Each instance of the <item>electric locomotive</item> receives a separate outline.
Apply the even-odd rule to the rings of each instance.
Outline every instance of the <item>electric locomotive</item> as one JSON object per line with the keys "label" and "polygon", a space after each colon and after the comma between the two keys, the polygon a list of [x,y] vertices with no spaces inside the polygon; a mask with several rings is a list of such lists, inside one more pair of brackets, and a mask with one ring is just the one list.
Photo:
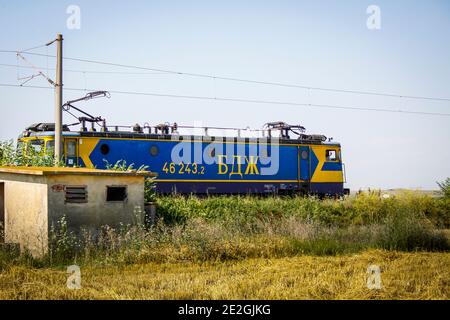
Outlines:
{"label": "electric locomotive", "polygon": [[[104,169],[107,165],[123,161],[136,167],[146,166],[148,170],[157,173],[156,184],[156,192],[163,194],[175,193],[188,194],[279,194],[294,193],[340,196],[350,192],[344,187],[345,177],[345,168],[342,160],[341,145],[322,135],[305,134],[305,128],[300,125],[292,125],[282,122],[269,122],[262,129],[251,131],[247,129],[210,127],[197,128],[167,123],[151,126],[149,124],[129,126],[108,126],[102,117],[94,117],[68,103],[64,105],[66,112],[69,106],[85,114],[79,118],[80,129],[73,130],[70,125],[63,125],[63,160],[67,166],[75,166]],[[39,123],[28,126],[19,137],[18,142],[26,144],[40,150],[47,151],[54,148],[55,125],[51,123]],[[234,136],[215,136],[210,133],[215,130],[237,132]],[[194,134],[182,135],[179,131],[187,129],[202,130],[202,134]],[[244,137],[242,132],[251,133],[259,137]]]}

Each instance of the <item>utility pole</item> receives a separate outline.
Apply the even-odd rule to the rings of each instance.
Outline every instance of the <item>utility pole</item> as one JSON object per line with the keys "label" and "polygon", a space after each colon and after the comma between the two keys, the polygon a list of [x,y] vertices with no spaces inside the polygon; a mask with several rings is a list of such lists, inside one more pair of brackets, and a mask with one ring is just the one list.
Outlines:
{"label": "utility pole", "polygon": [[58,34],[56,40],[57,44],[56,71],[55,94],[55,158],[55,166],[58,166],[62,158],[62,151],[63,147],[62,142],[62,112],[63,90],[63,64],[63,39],[62,34]]}

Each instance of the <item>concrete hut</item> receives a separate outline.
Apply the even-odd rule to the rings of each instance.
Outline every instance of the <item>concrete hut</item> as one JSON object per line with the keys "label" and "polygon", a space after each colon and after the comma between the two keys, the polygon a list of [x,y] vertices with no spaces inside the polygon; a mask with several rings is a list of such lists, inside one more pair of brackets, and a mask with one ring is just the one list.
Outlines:
{"label": "concrete hut", "polygon": [[101,226],[107,225],[114,228],[122,224],[136,224],[144,221],[144,177],[155,175],[147,172],[101,170],[82,168],[27,167],[0,167],[0,223],[4,228],[1,242],[20,245],[21,250],[27,249],[35,256],[40,256],[48,252],[49,237],[52,227],[56,227],[64,216],[68,230],[76,233],[84,229],[97,231]]}

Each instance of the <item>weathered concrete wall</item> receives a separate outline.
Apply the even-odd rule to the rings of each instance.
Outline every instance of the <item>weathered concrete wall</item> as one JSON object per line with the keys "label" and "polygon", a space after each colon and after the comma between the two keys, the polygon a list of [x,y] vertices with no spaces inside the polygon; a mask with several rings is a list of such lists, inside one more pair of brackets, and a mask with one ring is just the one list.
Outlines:
{"label": "weathered concrete wall", "polygon": [[[117,227],[121,224],[132,224],[144,222],[144,177],[140,176],[124,176],[120,177],[114,176],[90,175],[69,176],[63,175],[48,176],[49,210],[49,227],[56,224],[64,216],[66,217],[68,228],[72,231],[78,232],[82,229],[95,230],[102,226],[107,225],[111,227]],[[87,186],[88,198],[88,203],[65,203],[65,194],[62,187],[66,185],[73,186]],[[127,199],[123,202],[106,202],[106,196],[107,186],[124,186],[127,185]]]}
{"label": "weathered concrete wall", "polygon": [[[63,216],[66,218],[68,230],[77,233],[84,230],[89,230],[95,233],[102,226],[107,225],[114,228],[124,225],[144,222],[144,175],[116,175],[82,172],[63,174],[49,174],[43,173],[38,170],[28,172],[24,169],[19,169],[17,173],[9,172],[0,172],[0,183],[4,182],[4,194],[5,242],[19,244],[22,249],[26,248],[35,256],[40,256],[48,252],[48,242],[51,235],[52,226],[56,227]],[[87,186],[88,197],[86,203],[65,203],[65,186]],[[125,201],[107,202],[107,186],[127,186],[127,197]]]}
{"label": "weathered concrete wall", "polygon": [[33,176],[13,175],[7,181],[8,176],[3,173],[1,182],[4,182],[4,188],[5,238],[5,243],[16,243],[20,244],[21,249],[27,248],[33,255],[40,255],[47,251],[48,239],[47,208],[47,185],[43,176]]}

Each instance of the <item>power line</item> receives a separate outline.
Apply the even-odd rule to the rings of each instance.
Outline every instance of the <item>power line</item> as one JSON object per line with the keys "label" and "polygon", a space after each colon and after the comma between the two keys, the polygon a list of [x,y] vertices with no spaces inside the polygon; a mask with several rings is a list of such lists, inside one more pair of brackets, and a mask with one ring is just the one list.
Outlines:
{"label": "power line", "polygon": [[22,50],[0,50],[0,52],[10,53],[14,53],[18,54],[20,53],[24,53],[33,54],[28,52],[29,51],[30,51],[41,48],[46,47],[52,44],[55,41],[48,42],[50,43],[35,46]]}
{"label": "power line", "polygon": [[23,50],[17,51],[17,53],[27,53],[27,51],[29,51],[37,49],[44,47],[45,47],[49,44],[43,44],[45,45],[41,45],[33,47]]}
{"label": "power line", "polygon": [[[427,112],[417,111],[412,111],[399,109],[377,108],[347,106],[322,104],[300,103],[295,102],[277,101],[250,99],[215,97],[204,96],[182,95],[157,93],[145,92],[128,91],[112,90],[108,90],[110,93],[130,95],[152,96],[159,97],[178,98],[185,99],[206,100],[232,102],[237,102],[263,104],[282,105],[296,106],[339,109],[359,111],[385,112],[394,113],[414,114],[419,115],[446,116],[450,116],[450,113]],[[36,86],[22,86],[14,84],[6,84],[0,83],[0,86],[5,87],[19,87],[24,88],[47,89],[54,89],[50,87]],[[75,91],[97,91],[97,89],[86,89],[65,87],[64,90]]]}
{"label": "power line", "polygon": [[[84,70],[66,69],[65,67],[64,72],[84,73],[97,74],[120,74],[141,75],[146,75],[163,74],[167,75],[169,73],[161,72],[132,72],[110,71],[104,71],[88,70]],[[0,63],[0,66],[7,67],[21,68],[28,69],[33,69],[32,67],[28,66],[23,66],[11,64],[8,64]],[[36,67],[40,69],[57,70],[54,68],[40,67]]]}
{"label": "power line", "polygon": [[[52,80],[37,67],[35,66],[26,59],[19,53],[17,53],[17,57],[19,57],[24,61],[30,65],[30,67],[31,67],[39,73],[36,75],[39,75],[45,78],[51,85],[55,85],[55,82]],[[36,76],[32,76],[31,75],[30,80],[34,78]],[[29,81],[28,79],[27,81]]]}
{"label": "power line", "polygon": [[[197,77],[230,81],[263,85],[267,85],[291,88],[298,88],[302,89],[329,92],[366,95],[391,97],[422,100],[445,101],[450,101],[450,98],[404,95],[388,93],[369,91],[341,89],[330,88],[292,84],[276,82],[261,81],[255,80],[220,76],[196,73],[191,73],[157,68],[153,68],[131,65],[120,64],[94,60],[75,58],[66,57],[63,59],[73,61],[105,65],[118,67],[129,68],[151,71],[161,72],[179,75]],[[48,57],[55,57],[54,55],[50,55],[35,53],[27,53],[25,54]],[[0,50],[0,52],[11,53],[16,51],[6,50]]]}

